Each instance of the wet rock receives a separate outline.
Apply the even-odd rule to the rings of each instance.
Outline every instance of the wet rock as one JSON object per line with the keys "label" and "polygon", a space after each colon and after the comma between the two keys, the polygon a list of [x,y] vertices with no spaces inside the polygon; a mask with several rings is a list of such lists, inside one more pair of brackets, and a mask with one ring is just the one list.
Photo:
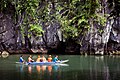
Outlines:
{"label": "wet rock", "polygon": [[5,58],[6,58],[10,55],[9,54],[7,51],[3,51],[2,53],[2,57]]}

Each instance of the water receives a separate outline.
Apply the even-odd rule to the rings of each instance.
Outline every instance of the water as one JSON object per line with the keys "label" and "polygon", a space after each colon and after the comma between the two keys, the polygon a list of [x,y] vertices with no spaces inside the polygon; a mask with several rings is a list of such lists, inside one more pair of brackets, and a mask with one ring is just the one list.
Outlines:
{"label": "water", "polygon": [[[0,80],[120,80],[120,56],[89,56],[71,55],[59,55],[59,59],[69,59],[69,61],[66,65],[60,66],[44,66],[34,65],[32,66],[16,64],[15,62],[17,62],[19,58],[20,55],[11,55],[6,58],[0,57]],[[27,57],[30,55],[23,55],[25,60],[27,60]],[[32,55],[34,60],[35,59],[37,58],[37,55]],[[45,55],[46,57],[48,56],[46,55]],[[53,54],[52,56],[54,56]]]}

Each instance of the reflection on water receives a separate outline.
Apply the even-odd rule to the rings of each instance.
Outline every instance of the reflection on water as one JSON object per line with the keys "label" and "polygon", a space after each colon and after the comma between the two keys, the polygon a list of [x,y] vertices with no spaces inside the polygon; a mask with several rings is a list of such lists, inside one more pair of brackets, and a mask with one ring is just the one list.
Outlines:
{"label": "reflection on water", "polygon": [[60,67],[60,65],[26,65],[20,64],[18,65],[17,63],[16,67],[19,68],[20,72],[25,72],[23,71],[27,68],[29,74],[33,74],[32,73],[37,71],[38,74],[42,73],[43,75],[46,71],[49,72],[50,75],[52,72],[53,71],[57,71]]}
{"label": "reflection on water", "polygon": [[[69,62],[67,63],[69,66],[65,65],[67,64],[59,65],[27,65],[15,64],[15,60],[16,62],[19,58],[19,55],[11,55],[7,58],[0,57],[0,64],[3,64],[1,65],[0,66],[0,80],[120,80],[120,56],[88,56],[64,55],[60,55],[59,58],[62,59],[69,59]],[[26,59],[29,56],[24,55]]]}
{"label": "reflection on water", "polygon": [[40,73],[41,67],[42,66],[36,65],[36,69],[38,73]]}
{"label": "reflection on water", "polygon": [[28,71],[31,75],[32,71],[32,66],[28,66]]}
{"label": "reflection on water", "polygon": [[60,80],[58,79],[61,73],[59,70],[65,67],[69,67],[70,66],[66,64],[60,65],[28,65],[20,64],[16,64],[17,71],[18,69],[20,73],[22,73],[29,72],[26,74],[30,76],[28,77],[32,77],[34,74],[34,78],[35,76],[36,78],[40,76],[41,76],[42,80],[44,78],[48,80],[47,78],[51,79],[50,75],[51,76],[54,76],[51,78],[55,78],[55,80]]}
{"label": "reflection on water", "polygon": [[51,73],[52,69],[52,66],[49,65],[48,68],[49,73]]}

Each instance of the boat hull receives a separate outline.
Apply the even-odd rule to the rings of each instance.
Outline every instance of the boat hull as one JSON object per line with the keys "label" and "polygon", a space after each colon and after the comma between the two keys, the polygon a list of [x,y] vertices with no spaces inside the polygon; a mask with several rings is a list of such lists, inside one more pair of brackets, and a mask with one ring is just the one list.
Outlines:
{"label": "boat hull", "polygon": [[29,65],[57,65],[65,63],[69,61],[70,60],[61,60],[63,61],[53,62],[32,62],[26,63]]}
{"label": "boat hull", "polygon": [[61,65],[69,61],[70,60],[60,60],[62,61],[54,62],[25,62],[27,63],[15,62],[19,64],[32,65]]}

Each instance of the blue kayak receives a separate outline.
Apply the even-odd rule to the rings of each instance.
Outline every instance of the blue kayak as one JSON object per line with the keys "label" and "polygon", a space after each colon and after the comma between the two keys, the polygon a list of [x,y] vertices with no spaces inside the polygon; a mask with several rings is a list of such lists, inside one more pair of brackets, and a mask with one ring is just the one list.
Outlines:
{"label": "blue kayak", "polygon": [[19,64],[32,65],[56,65],[63,64],[69,61],[70,60],[60,60],[62,61],[54,62],[25,62],[27,63],[15,62]]}
{"label": "blue kayak", "polygon": [[60,60],[62,61],[54,62],[29,62],[26,64],[31,65],[53,65],[62,64],[68,62],[70,60]]}

